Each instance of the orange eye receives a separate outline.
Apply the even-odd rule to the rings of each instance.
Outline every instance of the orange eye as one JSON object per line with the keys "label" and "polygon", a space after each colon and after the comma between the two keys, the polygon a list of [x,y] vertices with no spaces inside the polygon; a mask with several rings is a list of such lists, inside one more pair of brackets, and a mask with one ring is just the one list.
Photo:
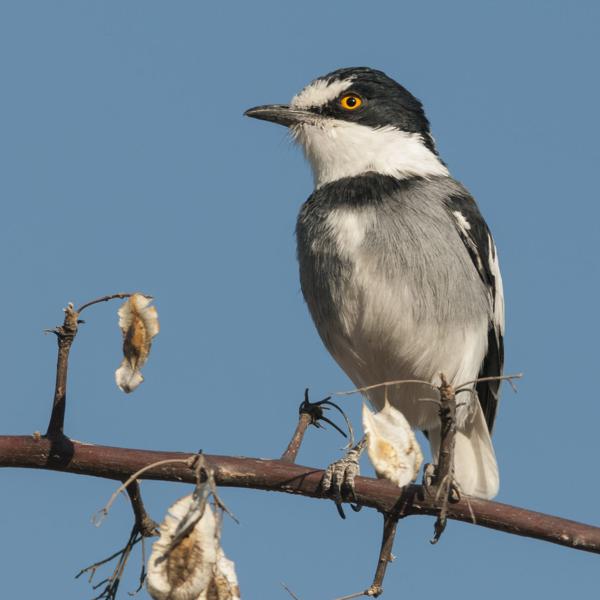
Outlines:
{"label": "orange eye", "polygon": [[355,94],[348,94],[343,96],[340,100],[340,106],[346,110],[352,111],[357,109],[363,104],[363,100],[359,96]]}

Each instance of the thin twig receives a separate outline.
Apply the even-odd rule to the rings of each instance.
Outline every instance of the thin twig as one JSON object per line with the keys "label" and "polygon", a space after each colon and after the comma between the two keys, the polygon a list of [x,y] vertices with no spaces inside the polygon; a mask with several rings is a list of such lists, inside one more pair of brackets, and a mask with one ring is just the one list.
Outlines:
{"label": "thin twig", "polygon": [[100,525],[103,520],[107,515],[114,502],[119,495],[121,493],[127,490],[128,486],[138,478],[145,472],[162,465],[176,463],[184,463],[191,467],[191,463],[190,459],[195,459],[194,455],[185,459],[171,459],[161,460],[145,466],[134,473],[121,485],[115,491],[111,496],[109,500],[104,507],[97,512],[93,520],[96,525]]}
{"label": "thin twig", "polygon": [[89,582],[91,583],[98,568],[118,557],[119,558],[111,576],[94,585],[92,589],[97,589],[106,584],[101,593],[93,600],[115,600],[124,571],[133,547],[141,541],[142,545],[142,562],[138,586],[134,592],[127,592],[131,596],[136,595],[142,588],[146,577],[145,562],[145,553],[144,538],[158,535],[158,524],[151,519],[146,511],[142,500],[139,482],[135,480],[129,482],[125,488],[129,497],[134,514],[135,520],[128,542],[123,548],[110,556],[82,570],[77,574],[76,578],[85,572],[90,572]]}
{"label": "thin twig", "polygon": [[118,556],[124,553],[127,547],[127,545],[122,548],[118,550],[111,555],[91,565],[80,570],[75,576],[76,579],[82,575],[88,572],[92,572],[91,576],[89,580],[90,582],[96,570],[101,566],[111,561]]}
{"label": "thin twig", "polygon": [[81,570],[74,578],[78,578],[85,573],[90,573],[89,582],[91,583],[99,567],[109,562],[115,558],[119,557],[116,565],[111,576],[103,580],[92,586],[94,591],[104,585],[103,591],[92,600],[115,600],[125,567],[135,545],[144,539],[137,527],[137,524],[134,524],[127,543],[122,549],[113,554],[109,557],[95,563]]}
{"label": "thin twig", "polygon": [[[122,299],[131,297],[135,293],[118,293],[104,296],[93,300],[86,303],[82,305],[77,309],[77,313],[81,313],[85,309],[93,305],[100,303],[109,301],[115,299]],[[152,300],[152,296],[145,295],[143,296]]]}
{"label": "thin twig", "polygon": [[[408,379],[404,380],[396,380],[383,382],[346,391],[334,392],[331,395],[340,396],[346,396],[364,392],[383,387],[385,388],[396,385],[417,384],[425,385],[437,391],[440,388],[429,381],[414,379]],[[485,381],[506,380],[513,385],[512,380],[523,378],[523,372],[511,375],[484,377],[456,385],[456,392],[470,385]]]}
{"label": "thin twig", "polygon": [[425,385],[437,391],[439,388],[430,382],[423,380],[398,380],[383,382],[358,388],[352,390],[337,392],[335,392],[331,395],[340,396],[346,396],[364,392],[383,387],[387,388],[388,386],[411,384],[420,384]]}
{"label": "thin twig", "polygon": [[334,600],[353,600],[351,599],[362,597],[366,595],[366,589],[365,591],[357,592],[352,594],[337,598]]}
{"label": "thin twig", "polygon": [[134,596],[138,594],[142,589],[146,579],[147,574],[146,569],[147,560],[146,559],[145,539],[146,538],[142,537],[141,542],[141,566],[138,587],[132,592],[128,592],[128,596]]}
{"label": "thin twig", "polygon": [[294,600],[300,600],[300,599],[285,583],[281,582],[282,587],[285,589]]}
{"label": "thin twig", "polygon": [[455,387],[455,394],[461,391],[469,386],[482,382],[489,381],[500,381],[507,380],[511,385],[513,391],[517,391],[516,387],[513,381],[515,379],[520,379],[525,375],[522,373],[517,373],[517,374],[483,377],[463,383]]}

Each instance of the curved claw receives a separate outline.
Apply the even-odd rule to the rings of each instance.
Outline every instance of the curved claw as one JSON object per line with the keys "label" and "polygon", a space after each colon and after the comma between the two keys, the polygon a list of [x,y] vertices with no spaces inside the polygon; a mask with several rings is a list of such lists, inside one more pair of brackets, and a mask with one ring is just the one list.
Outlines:
{"label": "curved claw", "polygon": [[[320,420],[330,425],[344,437],[346,438],[348,437],[346,433],[338,426],[332,421],[326,417],[322,416]],[[318,427],[322,427],[317,421],[316,426]]]}
{"label": "curved claw", "polygon": [[[299,411],[300,414],[305,413],[311,416],[311,424],[318,428],[322,428],[321,421],[329,424],[344,437],[349,439],[348,447],[354,446],[354,432],[351,424],[347,416],[341,408],[335,403],[331,401],[331,395],[317,402],[310,402],[309,397],[309,389],[305,388],[304,401],[300,404]],[[343,417],[348,429],[348,435],[331,420],[324,416],[324,411],[329,409],[329,407],[335,408]]]}

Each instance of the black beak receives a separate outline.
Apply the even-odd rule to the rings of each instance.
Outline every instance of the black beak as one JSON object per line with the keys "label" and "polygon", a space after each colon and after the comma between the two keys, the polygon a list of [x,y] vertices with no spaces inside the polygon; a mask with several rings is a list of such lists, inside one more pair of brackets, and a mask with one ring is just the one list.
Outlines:
{"label": "black beak", "polygon": [[250,117],[271,122],[289,127],[296,124],[310,122],[315,122],[320,115],[310,112],[291,108],[287,105],[264,105],[248,109],[243,115]]}

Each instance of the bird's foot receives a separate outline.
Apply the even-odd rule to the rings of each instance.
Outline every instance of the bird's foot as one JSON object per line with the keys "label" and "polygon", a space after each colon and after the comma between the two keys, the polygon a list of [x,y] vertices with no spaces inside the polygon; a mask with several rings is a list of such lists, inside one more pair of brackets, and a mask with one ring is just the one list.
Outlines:
{"label": "bird's foot", "polygon": [[324,495],[330,495],[334,501],[339,514],[341,518],[345,519],[345,514],[342,507],[343,501],[348,501],[352,509],[357,512],[362,508],[358,503],[355,491],[355,477],[360,474],[359,460],[367,441],[363,438],[357,445],[348,450],[344,457],[328,466],[324,473],[321,483],[321,490]]}
{"label": "bird's foot", "polygon": [[442,473],[437,465],[427,464],[424,469],[422,484],[426,494],[433,498],[439,509],[438,517],[434,526],[434,537],[430,540],[432,544],[436,544],[439,540],[446,527],[448,508],[449,503],[454,503],[460,501],[460,491],[453,479],[452,474],[448,472]]}
{"label": "bird's foot", "polygon": [[446,527],[449,502],[460,498],[459,491],[454,481],[454,456],[456,425],[456,393],[454,388],[448,381],[444,373],[440,373],[441,386],[439,386],[440,398],[439,416],[440,420],[440,446],[434,473],[431,479],[435,488],[435,502],[439,507],[439,513],[434,528],[434,535],[431,541],[432,545],[437,543]]}
{"label": "bird's foot", "polygon": [[423,470],[423,474],[422,485],[427,495],[432,496],[435,494],[435,484],[434,484],[436,472],[436,468],[434,464],[430,463],[425,463]]}

